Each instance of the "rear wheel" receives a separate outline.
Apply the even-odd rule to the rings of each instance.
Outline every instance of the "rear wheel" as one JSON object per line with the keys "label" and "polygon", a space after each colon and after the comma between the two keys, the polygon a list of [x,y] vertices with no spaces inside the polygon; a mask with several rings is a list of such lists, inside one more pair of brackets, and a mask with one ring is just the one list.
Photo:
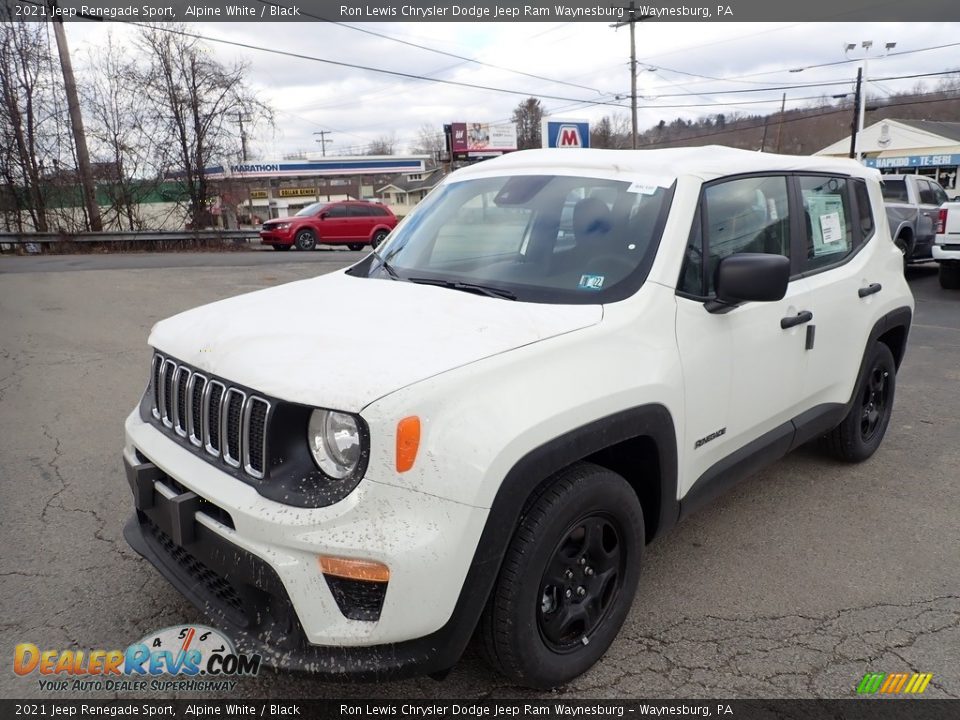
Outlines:
{"label": "rear wheel", "polygon": [[960,263],[956,262],[945,262],[941,261],[939,267],[939,282],[941,287],[945,289],[949,289],[953,290],[960,289]]}
{"label": "rear wheel", "polygon": [[511,542],[478,630],[483,652],[492,665],[516,683],[535,688],[550,688],[564,683],[588,670],[603,655],[620,629],[631,606],[638,581],[644,549],[644,525],[641,507],[633,489],[621,476],[595,465],[581,462],[560,473],[553,482],[526,510]]}
{"label": "rear wheel", "polygon": [[359,251],[363,249],[365,245],[364,243],[349,243],[348,246],[349,250],[354,251]]}
{"label": "rear wheel", "polygon": [[868,359],[864,374],[860,379],[853,405],[845,419],[824,437],[823,441],[829,451],[838,458],[850,462],[860,462],[870,457],[880,445],[892,414],[896,382],[896,367],[892,353],[887,345],[878,342],[874,346]]}
{"label": "rear wheel", "polygon": [[378,230],[373,236],[371,240],[371,247],[375,249],[385,240],[389,233],[385,230]]}
{"label": "rear wheel", "polygon": [[316,239],[314,233],[308,229],[299,230],[296,236],[295,243],[297,249],[306,251],[313,250],[316,246]]}
{"label": "rear wheel", "polygon": [[913,247],[911,238],[906,234],[901,234],[895,239],[895,244],[900,251],[903,257],[903,263],[905,269],[912,255]]}

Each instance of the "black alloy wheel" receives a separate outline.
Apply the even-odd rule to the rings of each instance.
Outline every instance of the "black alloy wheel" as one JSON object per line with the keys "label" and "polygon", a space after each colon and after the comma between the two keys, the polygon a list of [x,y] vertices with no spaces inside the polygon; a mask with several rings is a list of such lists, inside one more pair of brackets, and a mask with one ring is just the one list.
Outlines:
{"label": "black alloy wheel", "polygon": [[304,229],[297,232],[295,243],[298,250],[306,251],[313,250],[316,246],[316,239],[314,233],[308,229]]}
{"label": "black alloy wheel", "polygon": [[618,521],[605,513],[595,513],[575,522],[567,531],[555,550],[541,581],[539,611],[537,617],[538,627],[545,642],[555,652],[566,653],[581,647],[601,624],[620,593],[624,576],[626,554]]}

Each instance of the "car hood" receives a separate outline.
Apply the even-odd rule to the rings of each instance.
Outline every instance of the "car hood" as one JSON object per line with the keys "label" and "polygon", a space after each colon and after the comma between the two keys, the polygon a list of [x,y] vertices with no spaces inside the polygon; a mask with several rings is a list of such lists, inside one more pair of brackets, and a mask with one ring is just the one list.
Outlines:
{"label": "car hood", "polygon": [[321,407],[356,412],[386,394],[435,375],[493,355],[598,323],[604,314],[600,305],[552,305],[509,301],[443,288],[383,279],[355,278],[342,271],[236,297],[193,309],[155,324],[148,341],[154,348],[202,370],[278,398]]}

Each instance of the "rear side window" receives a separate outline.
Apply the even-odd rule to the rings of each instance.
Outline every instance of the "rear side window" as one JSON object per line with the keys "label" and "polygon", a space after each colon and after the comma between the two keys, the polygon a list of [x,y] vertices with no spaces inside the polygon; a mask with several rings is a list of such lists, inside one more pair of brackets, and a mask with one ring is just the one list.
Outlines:
{"label": "rear side window", "polygon": [[882,192],[884,200],[890,202],[908,202],[908,195],[905,180],[882,180]]}
{"label": "rear side window", "polygon": [[926,181],[922,181],[917,182],[920,196],[920,203],[930,205],[938,205],[933,185]]}
{"label": "rear side window", "polygon": [[386,217],[390,215],[387,210],[383,208],[371,205],[368,210],[368,213],[373,216],[380,217]]}
{"label": "rear side window", "polygon": [[858,212],[860,227],[860,236],[864,243],[872,236],[875,228],[871,205],[866,183],[861,180],[854,180],[852,183],[854,190]]}
{"label": "rear side window", "polygon": [[853,251],[857,243],[857,237],[854,232],[854,219],[851,196],[846,177],[800,176],[798,181],[803,204],[806,247],[805,270],[815,269],[839,262]]}

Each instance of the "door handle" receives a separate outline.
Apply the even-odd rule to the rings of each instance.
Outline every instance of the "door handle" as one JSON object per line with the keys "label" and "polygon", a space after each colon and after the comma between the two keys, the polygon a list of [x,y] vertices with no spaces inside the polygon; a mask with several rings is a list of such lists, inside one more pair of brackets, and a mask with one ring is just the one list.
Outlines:
{"label": "door handle", "polygon": [[882,287],[881,283],[873,283],[868,286],[860,288],[858,291],[858,297],[863,298],[881,291]]}
{"label": "door handle", "polygon": [[781,319],[780,323],[781,329],[787,329],[809,322],[813,319],[813,314],[809,311],[802,311],[794,316],[789,316]]}

